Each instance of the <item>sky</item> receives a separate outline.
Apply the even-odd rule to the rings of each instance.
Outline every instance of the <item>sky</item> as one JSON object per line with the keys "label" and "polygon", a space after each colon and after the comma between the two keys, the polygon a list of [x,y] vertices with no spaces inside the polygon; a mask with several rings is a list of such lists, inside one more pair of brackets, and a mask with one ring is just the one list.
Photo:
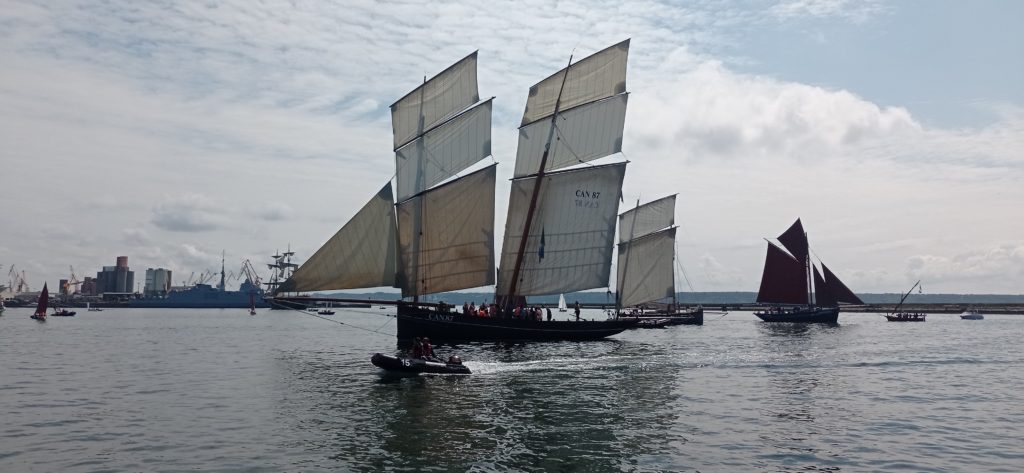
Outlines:
{"label": "sky", "polygon": [[146,267],[172,268],[176,285],[193,272],[219,270],[222,250],[232,273],[248,258],[266,277],[268,256],[290,246],[299,262],[311,255],[394,174],[389,105],[432,75],[478,50],[480,96],[495,97],[492,136],[498,171],[496,234],[502,235],[517,134],[529,87],[564,66],[570,53],[579,58],[630,37],[627,90],[631,91],[622,153],[606,160],[629,160],[623,192],[624,202],[646,201],[677,192],[677,257],[685,274],[680,291],[757,291],[767,243],[801,217],[814,253],[856,292],[901,292],[920,279],[925,292],[1022,294],[1024,290],[1024,43],[1023,2],[785,0],[781,1],[569,1],[411,2],[93,1],[44,2],[0,0],[0,284],[7,284],[9,267],[23,270],[34,291],[69,275],[71,265],[80,279],[126,255],[139,283]]}

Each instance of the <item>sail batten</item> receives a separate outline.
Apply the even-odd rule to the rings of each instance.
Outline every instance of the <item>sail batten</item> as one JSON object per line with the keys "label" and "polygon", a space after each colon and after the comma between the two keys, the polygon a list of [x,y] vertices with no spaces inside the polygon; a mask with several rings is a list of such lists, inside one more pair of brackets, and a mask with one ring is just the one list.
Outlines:
{"label": "sail batten", "polygon": [[431,189],[397,205],[398,223],[399,265],[398,285],[402,290],[403,297],[409,297],[494,284],[494,193],[496,174],[496,164]]}
{"label": "sail batten", "polygon": [[564,110],[626,92],[626,67],[630,40],[627,39],[583,59],[559,71],[531,87],[521,125],[524,126],[552,116],[557,108]]}
{"label": "sail batten", "polygon": [[477,87],[477,52],[473,52],[413,90],[391,105],[394,140],[393,149],[398,149],[432,128],[479,101],[479,95]]}
{"label": "sail batten", "polygon": [[398,200],[402,201],[435,185],[453,176],[491,154],[491,127],[492,101],[488,100],[477,105],[445,123],[406,144],[395,152],[396,170],[396,191]]}
{"label": "sail batten", "polygon": [[673,257],[676,228],[673,227],[620,243],[618,252],[617,285],[618,298],[617,302],[619,307],[628,307],[651,302],[660,301],[673,297],[674,293],[674,262]]}
{"label": "sail batten", "polygon": [[[555,123],[555,138],[550,147],[544,171],[548,172],[601,158],[622,151],[623,134],[628,94],[623,93],[612,97],[566,110],[560,110]],[[520,128],[514,177],[527,176],[538,172],[551,126],[550,120],[542,120]]]}
{"label": "sail batten", "polygon": [[619,242],[625,242],[675,225],[674,219],[676,195],[672,195],[646,203],[622,213],[619,217]]}
{"label": "sail batten", "polygon": [[392,286],[394,281],[396,258],[396,226],[392,187],[389,182],[366,204],[332,237],[281,285],[279,292],[313,291]]}
{"label": "sail batten", "polygon": [[[615,226],[626,162],[607,165],[553,172],[544,176],[522,259],[515,296],[555,294],[608,286]],[[513,180],[497,287],[497,294],[509,294],[519,247],[522,240],[529,207],[537,176]]]}

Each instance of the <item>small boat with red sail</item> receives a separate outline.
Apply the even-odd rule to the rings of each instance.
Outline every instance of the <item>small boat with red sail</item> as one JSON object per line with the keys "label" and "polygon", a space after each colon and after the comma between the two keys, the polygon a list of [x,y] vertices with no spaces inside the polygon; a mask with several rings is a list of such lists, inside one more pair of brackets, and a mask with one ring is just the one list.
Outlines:
{"label": "small boat with red sail", "polygon": [[[777,239],[788,252],[769,241],[765,265],[757,300],[761,304],[770,304],[768,308],[754,314],[766,322],[812,323],[838,323],[839,303],[864,304],[861,300],[820,261],[821,271],[811,262],[808,240],[799,218],[795,223],[781,235]],[[813,286],[811,279],[813,273]]]}
{"label": "small boat with red sail", "polygon": [[44,321],[46,320],[49,297],[48,293],[48,289],[46,284],[44,281],[44,286],[38,300],[37,306],[35,311],[31,318],[40,321]]}

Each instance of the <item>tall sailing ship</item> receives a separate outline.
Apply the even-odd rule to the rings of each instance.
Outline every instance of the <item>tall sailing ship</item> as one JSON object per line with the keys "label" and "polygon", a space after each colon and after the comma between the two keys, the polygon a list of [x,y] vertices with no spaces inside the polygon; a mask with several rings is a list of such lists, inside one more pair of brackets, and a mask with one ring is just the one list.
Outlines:
{"label": "tall sailing ship", "polygon": [[616,313],[622,315],[624,309],[632,309],[624,315],[633,315],[641,319],[664,321],[670,325],[685,324],[696,325],[703,324],[703,309],[699,307],[694,309],[680,309],[676,298],[675,279],[675,242],[676,228],[674,219],[676,195],[672,195],[640,205],[638,200],[636,207],[619,215],[619,234],[616,305]]}
{"label": "tall sailing ship", "polygon": [[[391,106],[396,176],[302,266],[277,288],[278,292],[315,291],[388,286],[400,287],[403,300],[397,307],[397,334],[399,339],[427,336],[437,340],[570,340],[598,339],[613,335],[636,323],[631,320],[544,322],[511,315],[526,304],[526,296],[555,294],[608,286],[616,216],[626,163],[563,169],[620,152],[627,96],[625,86],[628,40],[570,65],[532,87],[522,122],[500,267],[495,281],[494,231],[496,163],[462,176],[458,175],[491,155],[492,98],[481,102],[477,88],[477,56],[475,52],[428,80]],[[446,304],[419,301],[425,295],[496,284],[498,297],[489,317],[459,313]]]}
{"label": "tall sailing ship", "polygon": [[765,310],[754,313],[765,322],[820,323],[838,323],[839,303],[864,304],[861,300],[820,261],[821,271],[811,262],[807,235],[798,218],[793,225],[777,238],[788,253],[769,240],[764,270],[757,299],[758,303],[772,305]]}

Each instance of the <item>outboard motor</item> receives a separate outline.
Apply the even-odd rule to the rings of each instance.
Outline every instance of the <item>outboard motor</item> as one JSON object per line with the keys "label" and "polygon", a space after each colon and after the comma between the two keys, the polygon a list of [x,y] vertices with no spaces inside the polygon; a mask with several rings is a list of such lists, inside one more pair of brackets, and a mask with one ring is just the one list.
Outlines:
{"label": "outboard motor", "polygon": [[462,361],[460,357],[456,355],[453,355],[448,358],[447,363],[450,364],[457,365],[461,365]]}

